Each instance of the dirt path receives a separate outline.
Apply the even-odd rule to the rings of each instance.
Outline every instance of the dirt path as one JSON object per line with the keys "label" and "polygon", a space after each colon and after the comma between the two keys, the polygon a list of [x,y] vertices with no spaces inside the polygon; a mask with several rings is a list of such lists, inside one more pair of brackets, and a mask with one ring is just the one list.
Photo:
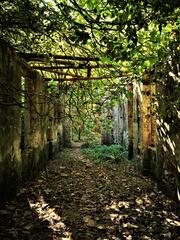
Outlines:
{"label": "dirt path", "polygon": [[86,157],[81,154],[79,148],[72,148],[74,149],[65,150],[60,154],[57,160],[50,162],[47,171],[43,172],[40,177],[33,182],[29,182],[26,187],[22,188],[16,200],[8,203],[0,209],[0,240],[59,240],[116,240],[126,239],[127,240],[159,240],[167,239],[176,240],[180,239],[178,232],[180,227],[180,221],[176,214],[176,205],[165,197],[162,193],[157,191],[156,186],[147,178],[138,175],[132,166],[116,165],[110,168],[103,166],[95,165]]}

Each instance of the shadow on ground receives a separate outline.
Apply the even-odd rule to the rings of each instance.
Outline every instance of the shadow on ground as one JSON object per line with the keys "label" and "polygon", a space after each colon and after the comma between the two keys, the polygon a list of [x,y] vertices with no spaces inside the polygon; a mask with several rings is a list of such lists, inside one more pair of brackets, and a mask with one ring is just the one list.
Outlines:
{"label": "shadow on ground", "polygon": [[176,213],[177,205],[165,197],[162,193],[158,191],[154,183],[149,179],[137,174],[133,166],[127,166],[122,164],[111,166],[111,168],[99,165],[95,165],[88,159],[80,153],[79,148],[73,148],[62,152],[57,160],[50,162],[47,171],[43,172],[37,180],[28,184],[22,188],[16,201],[8,203],[0,209],[0,239],[5,240],[15,239],[22,240],[36,239],[41,240],[61,239],[86,240],[103,240],[112,239],[141,240],[168,239],[175,240],[180,239],[179,234],[180,222]]}

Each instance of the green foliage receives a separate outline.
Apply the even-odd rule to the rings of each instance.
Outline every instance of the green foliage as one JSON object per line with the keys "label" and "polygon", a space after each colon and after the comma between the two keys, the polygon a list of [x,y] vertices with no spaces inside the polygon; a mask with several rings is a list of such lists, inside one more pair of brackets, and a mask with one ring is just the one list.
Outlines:
{"label": "green foliage", "polygon": [[100,134],[92,132],[88,134],[83,137],[83,144],[81,148],[89,148],[97,146],[101,143],[101,138]]}
{"label": "green foliage", "polygon": [[[141,80],[146,72],[154,71],[158,63],[163,64],[169,53],[178,52],[177,47],[172,44],[175,38],[179,43],[178,35],[180,23],[179,17],[180,9],[178,0],[152,0],[154,1],[144,0],[82,0],[15,0],[11,1],[3,0],[0,3],[0,37],[8,42],[15,47],[18,51],[29,52],[42,52],[47,54],[47,60],[52,53],[67,55],[95,56],[100,59],[99,64],[112,64],[113,68],[98,69],[92,70],[94,76],[110,76],[114,77],[110,80],[80,82],[71,84],[66,82],[62,84],[63,89],[62,91],[66,96],[65,106],[72,106],[73,111],[70,117],[70,107],[67,113],[76,129],[83,124],[83,129],[93,130],[89,125],[95,125],[94,119],[99,118],[98,114],[104,110],[121,102],[122,95],[128,96],[128,92],[124,86],[125,83],[133,81],[135,75],[137,79]],[[49,83],[49,92],[53,93],[57,93],[57,98],[61,93],[58,91],[57,82],[53,81]],[[116,77],[120,72],[133,76],[119,79]],[[87,74],[85,69],[81,70],[76,70],[76,74],[81,75]]]}
{"label": "green foliage", "polygon": [[49,188],[45,188],[47,189],[44,189],[44,193],[47,195],[49,195],[52,191],[53,190]]}
{"label": "green foliage", "polygon": [[98,55],[103,63],[112,63],[113,59],[114,61],[123,65],[124,60],[136,62],[136,67],[132,62],[131,65],[137,72],[137,66],[142,64],[142,69],[151,67],[157,57],[158,59],[157,50],[163,50],[167,42],[172,36],[171,31],[178,26],[179,12],[179,4],[177,0],[167,1],[169,0],[156,0],[152,1],[136,0],[121,0],[104,1],[96,0],[85,1],[79,0],[72,0],[68,1],[64,0],[23,0],[25,1],[18,0],[10,1],[2,0],[0,3],[0,37],[7,40],[19,49],[32,51],[37,50],[44,52],[57,52],[72,53],[72,48],[75,53],[86,55]]}
{"label": "green foliage", "polygon": [[127,157],[127,153],[121,145],[113,145],[109,146],[103,145],[102,146],[98,146],[89,148],[84,148],[82,149],[82,153],[87,154],[93,162],[102,164],[115,163],[124,162],[128,162]]}
{"label": "green foliage", "polygon": [[174,31],[179,31],[179,1],[175,0],[170,1],[166,0],[153,0],[155,1],[133,0],[115,0],[109,1],[91,0],[87,1],[77,0],[72,0],[68,1],[64,0],[23,0],[25,1],[18,0],[10,1],[2,0],[0,3],[0,37],[8,41],[19,50],[24,51],[39,51],[47,53],[57,53],[81,55],[91,56],[95,55],[100,58],[101,62],[105,64],[117,64],[121,68],[123,72],[131,72],[137,74],[141,74],[147,69],[152,69],[159,60],[163,60],[169,44],[174,38]]}

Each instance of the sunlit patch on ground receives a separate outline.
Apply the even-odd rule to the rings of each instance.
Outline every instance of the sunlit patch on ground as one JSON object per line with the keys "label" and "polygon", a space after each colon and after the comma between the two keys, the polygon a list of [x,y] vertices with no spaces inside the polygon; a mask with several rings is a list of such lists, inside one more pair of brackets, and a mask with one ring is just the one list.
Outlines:
{"label": "sunlit patch on ground", "polygon": [[52,229],[55,232],[60,235],[64,234],[63,240],[70,240],[71,238],[72,233],[70,233],[68,228],[67,227],[64,223],[62,219],[55,211],[56,211],[56,207],[59,207],[57,206],[53,207],[55,208],[50,208],[49,206],[44,200],[43,196],[40,196],[35,203],[32,199],[28,199],[29,204],[31,209],[36,212],[39,217],[39,219],[41,219],[45,221],[48,221],[48,228]]}

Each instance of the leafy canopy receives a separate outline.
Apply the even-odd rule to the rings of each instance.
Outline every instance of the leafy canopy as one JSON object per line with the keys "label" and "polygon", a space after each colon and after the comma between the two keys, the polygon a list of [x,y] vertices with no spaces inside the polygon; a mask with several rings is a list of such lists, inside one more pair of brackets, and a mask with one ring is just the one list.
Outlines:
{"label": "leafy canopy", "polygon": [[[10,1],[2,0],[0,4],[0,21],[1,37],[6,39],[18,48],[22,50],[27,50],[32,51],[36,50],[43,51],[58,51],[71,52],[72,48],[77,53],[89,55],[101,55],[103,62],[111,58],[117,60],[130,60],[139,58],[143,58],[143,54],[147,49],[148,55],[154,46],[157,52],[156,45],[161,44],[161,32],[168,33],[177,28],[179,8],[177,0],[170,1],[166,0],[127,0],[62,0],[16,0]],[[139,52],[142,56],[137,56]]]}
{"label": "leafy canopy", "polygon": [[[179,17],[180,9],[178,0],[76,0],[12,0],[14,1],[1,0],[0,5],[0,38],[4,39],[12,44],[17,50],[25,52],[32,52],[53,53],[89,56],[95,56],[100,58],[102,64],[112,64],[120,67],[122,72],[126,73],[130,73],[139,78],[147,71],[152,71],[156,65],[163,62],[172,51],[179,52],[179,45],[174,43],[179,41],[179,25],[180,21]],[[108,104],[112,105],[119,101],[121,93],[126,93],[126,89],[122,85],[128,78],[119,80],[115,77],[112,81],[108,80],[88,82],[80,82],[76,84],[67,84],[62,86],[66,88],[68,96],[67,100],[76,111],[75,116],[80,115],[80,110],[84,114],[84,118],[89,119],[95,111],[97,112],[103,101]],[[114,75],[113,69],[100,69],[94,73],[100,75],[109,74]],[[76,117],[77,124],[79,122],[78,117]],[[92,112],[89,114],[90,108]]]}

